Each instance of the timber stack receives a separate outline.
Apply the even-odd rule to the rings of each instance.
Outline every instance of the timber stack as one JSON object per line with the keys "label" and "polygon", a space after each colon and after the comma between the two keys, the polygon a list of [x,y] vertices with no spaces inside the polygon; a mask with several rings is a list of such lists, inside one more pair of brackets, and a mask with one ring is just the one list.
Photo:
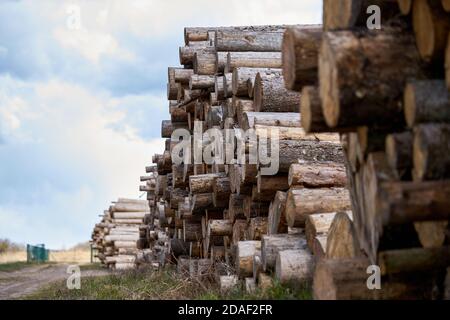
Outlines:
{"label": "timber stack", "polygon": [[[317,83],[317,50],[322,28],[319,24],[295,26],[271,26],[200,28],[185,28],[185,45],[179,49],[181,67],[169,67],[167,91],[171,119],[162,122],[162,137],[167,139],[164,152],[153,157],[154,166],[146,169],[155,178],[148,190],[153,225],[149,228],[164,234],[164,239],[169,242],[170,255],[165,257],[166,262],[175,262],[179,271],[189,276],[216,279],[224,291],[242,285],[249,292],[258,287],[265,289],[271,286],[275,277],[280,283],[310,285],[313,277],[316,255],[322,256],[326,249],[326,237],[333,217],[339,213],[351,220],[352,215],[342,146],[337,132],[308,134],[301,125],[300,104],[301,95],[297,87],[288,87],[283,70],[283,40],[286,30],[298,30],[307,35],[304,42],[309,48],[300,62],[306,65],[302,82],[309,84]],[[194,153],[200,148],[200,162]],[[218,144],[217,134],[223,138]],[[207,154],[211,155],[210,160],[205,159]]]}
{"label": "timber stack", "polygon": [[123,270],[137,268],[140,264],[148,262],[149,251],[147,241],[147,235],[148,221],[150,213],[147,201],[131,199],[119,198],[118,201],[112,203],[108,209],[104,211],[101,221],[95,225],[92,235],[92,240],[93,248],[97,250],[96,256],[106,267],[116,270]]}
{"label": "timber stack", "polygon": [[[445,286],[449,287],[450,254],[448,221],[450,213],[450,110],[449,78],[450,52],[450,15],[448,1],[415,0],[383,1],[347,1],[353,5],[339,6],[340,1],[326,0],[324,4],[323,32],[319,41],[316,63],[318,77],[314,83],[302,82],[302,64],[297,61],[305,51],[302,32],[294,31],[287,39],[289,43],[283,68],[293,87],[302,91],[301,109],[302,125],[308,133],[336,132],[340,134],[345,152],[345,165],[349,182],[353,221],[340,213],[335,216],[329,230],[325,255],[316,265],[313,289],[315,299],[445,299]],[[381,7],[381,29],[369,30],[366,23],[369,16],[366,12],[371,3]],[[380,277],[381,289],[369,290],[367,281],[370,274]],[[377,288],[377,280],[372,283]]]}

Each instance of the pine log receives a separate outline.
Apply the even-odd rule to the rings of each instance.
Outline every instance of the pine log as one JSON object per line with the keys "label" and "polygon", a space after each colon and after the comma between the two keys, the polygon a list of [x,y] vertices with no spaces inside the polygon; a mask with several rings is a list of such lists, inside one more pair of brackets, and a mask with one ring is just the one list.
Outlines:
{"label": "pine log", "polygon": [[252,240],[261,240],[262,235],[267,234],[268,222],[268,218],[266,217],[256,217],[250,219],[248,230],[249,239]]}
{"label": "pine log", "polygon": [[216,236],[232,236],[233,234],[233,224],[231,221],[227,220],[212,220],[212,219],[208,221],[208,228],[207,237]]}
{"label": "pine log", "polygon": [[401,273],[419,273],[444,271],[450,264],[450,247],[446,246],[433,248],[415,248],[399,250],[392,250],[380,252],[378,255],[378,260],[382,275],[391,275]]}
{"label": "pine log", "polygon": [[290,189],[287,194],[286,207],[286,216],[289,227],[304,227],[307,216],[311,214],[333,212],[344,210],[349,210],[351,209],[349,193],[345,188],[327,188],[309,189],[303,188],[295,189]]}
{"label": "pine log", "polygon": [[149,213],[149,211],[143,211],[125,212],[121,212],[115,211],[112,215],[113,218],[118,219],[143,219],[147,213],[148,215]]}
{"label": "pine log", "polygon": [[232,76],[232,91],[233,95],[245,97],[248,96],[248,88],[247,81],[252,78],[256,77],[257,73],[262,72],[265,74],[281,74],[282,70],[280,69],[272,69],[256,68],[238,67],[233,69]]}
{"label": "pine log", "polygon": [[187,84],[189,84],[190,78],[194,73],[194,70],[192,69],[178,68],[173,68],[174,76],[174,81],[178,83]]}
{"label": "pine log", "polygon": [[244,211],[244,202],[245,196],[243,195],[239,195],[235,193],[231,194],[230,194],[228,207],[229,219],[233,222],[237,219],[243,219],[245,218]]}
{"label": "pine log", "polygon": [[171,106],[170,108],[171,122],[187,122],[188,120],[188,114],[183,108],[176,106]]}
{"label": "pine log", "polygon": [[238,274],[240,278],[251,277],[253,274],[253,265],[254,255],[261,250],[261,241],[239,241],[237,244],[237,253],[236,266]]}
{"label": "pine log", "polygon": [[286,198],[286,192],[277,191],[276,195],[271,203],[269,208],[268,223],[268,234],[271,235],[281,233],[288,233],[288,228],[286,220],[285,212]]}
{"label": "pine log", "polygon": [[186,123],[182,122],[172,122],[169,120],[164,120],[162,121],[161,130],[161,137],[164,138],[171,138],[172,133],[177,129],[182,129],[189,130],[189,129]]}
{"label": "pine log", "polygon": [[313,241],[313,246],[312,251],[315,257],[316,261],[318,261],[324,258],[325,258],[326,254],[327,238],[327,236],[325,235],[319,235],[321,236],[316,236]]}
{"label": "pine log", "polygon": [[421,180],[430,180],[441,179],[450,177],[450,124],[436,124],[432,123],[428,124],[419,125],[414,128],[413,157],[414,169],[414,179]]}
{"label": "pine log", "polygon": [[232,241],[233,244],[237,244],[240,241],[248,240],[246,238],[247,220],[241,220],[243,219],[239,220],[236,220],[233,226],[233,230]]}
{"label": "pine log", "polygon": [[335,216],[331,224],[330,228],[328,232],[326,252],[326,258],[331,259],[338,259],[353,258],[361,255],[360,247],[354,226],[352,221],[346,212],[338,212]]}
{"label": "pine log", "polygon": [[288,178],[288,182],[289,186],[302,186],[310,188],[321,187],[345,187],[347,184],[346,170],[343,164],[339,163],[327,162],[329,163],[301,163],[297,164],[295,163],[290,166]]}
{"label": "pine log", "polygon": [[109,210],[111,213],[116,212],[138,212],[147,211],[149,210],[148,203],[145,201],[137,203],[124,202],[120,202],[110,206]]}
{"label": "pine log", "polygon": [[[259,173],[257,177],[257,189],[258,193],[272,197],[274,196],[277,191],[285,191],[289,189],[288,180],[287,175],[264,176]],[[266,198],[265,201],[270,200]]]}
{"label": "pine log", "polygon": [[212,193],[213,191],[214,182],[216,178],[219,178],[224,176],[225,175],[221,173],[218,173],[214,174],[207,174],[193,175],[189,177],[189,187],[191,194],[206,193]]}
{"label": "pine log", "polygon": [[229,52],[227,58],[227,63],[224,72],[226,73],[233,72],[234,69],[238,67],[259,68],[282,68],[281,52]]}
{"label": "pine log", "polygon": [[408,125],[411,129],[415,125],[427,122],[450,122],[450,94],[447,89],[445,81],[441,80],[426,80],[422,81],[416,81],[408,83],[406,86],[404,94],[404,106],[405,118]]}
{"label": "pine log", "polygon": [[439,1],[427,0],[416,0],[413,2],[412,15],[412,21],[418,50],[422,58],[426,61],[435,61],[441,65],[444,61],[447,39],[450,29],[450,13],[444,11],[441,4]]}
{"label": "pine log", "polygon": [[380,8],[381,20],[382,25],[386,24],[389,20],[397,15],[399,11],[396,1],[372,0],[345,0],[341,1],[325,0],[323,3],[323,26],[325,31],[344,29],[350,29],[357,26],[366,27],[369,16],[367,12],[368,7],[372,5],[376,5]]}
{"label": "pine log", "polygon": [[268,216],[269,207],[269,203],[267,202],[254,201],[253,202],[252,197],[246,197],[244,200],[244,213],[246,218],[248,219],[256,217],[264,217]]}
{"label": "pine log", "polygon": [[202,239],[202,228],[201,223],[195,220],[190,220],[184,219],[183,222],[183,240],[186,241],[197,241]]}
{"label": "pine log", "polygon": [[206,209],[212,208],[213,206],[213,197],[212,193],[198,193],[193,195],[192,200],[192,212],[197,213],[201,213]]}
{"label": "pine log", "polygon": [[314,252],[314,243],[317,236],[327,236],[332,222],[336,214],[337,213],[320,213],[316,214],[312,214],[307,217],[305,223],[305,234],[309,249]]}
{"label": "pine log", "polygon": [[397,279],[381,279],[381,289],[372,290],[368,289],[367,282],[370,275],[367,271],[370,264],[367,258],[361,257],[351,259],[323,259],[316,265],[313,282],[313,295],[315,300],[369,300],[376,299],[381,300],[430,299],[434,296],[433,291],[433,283],[432,279],[428,279],[422,280],[417,278]]}
{"label": "pine log", "polygon": [[189,88],[190,90],[199,89],[207,89],[214,88],[215,82],[215,77],[212,75],[203,75],[193,74],[190,76],[189,83]]}
{"label": "pine log", "polygon": [[387,135],[385,144],[386,146],[386,155],[387,161],[389,165],[396,175],[397,179],[407,179],[411,176],[412,164],[413,139],[413,135],[411,131],[407,131],[400,133],[396,133]]}
{"label": "pine log", "polygon": [[260,72],[256,75],[255,81],[254,94],[254,103],[256,112],[299,112],[300,94],[297,92],[286,89],[283,76],[279,75],[279,76],[271,74],[267,75]]}
{"label": "pine log", "polygon": [[312,283],[312,280],[314,272],[314,257],[308,249],[301,249],[299,250],[289,250],[279,251],[276,259],[275,278],[282,284],[286,284],[298,286]]}
{"label": "pine log", "polygon": [[240,124],[242,129],[247,130],[254,127],[256,125],[276,126],[285,127],[300,127],[300,113],[281,113],[259,112],[244,112],[243,116],[243,120]]}
{"label": "pine log", "polygon": [[318,53],[320,46],[322,35],[322,26],[314,26],[310,28],[300,27],[292,28],[288,28],[284,34],[282,48],[283,75],[286,88],[290,90],[301,91],[303,86],[316,84],[318,80]]}
{"label": "pine log", "polygon": [[300,106],[301,121],[301,125],[307,133],[314,132],[332,132],[335,130],[327,126],[323,113],[318,87],[310,86],[304,86],[301,91]]}
{"label": "pine log", "polygon": [[[382,31],[361,33],[347,31],[329,32],[324,35],[319,55],[320,96],[324,115],[327,125],[333,128],[341,128],[378,123],[387,123],[394,124],[403,122],[402,110],[399,103],[407,78],[413,78],[420,79],[424,77],[414,39],[410,34],[392,29],[386,29]],[[380,49],[383,54],[379,55]],[[386,71],[381,73],[380,69]],[[403,59],[398,59],[399,55]],[[390,48],[385,50],[381,48]]]}
{"label": "pine log", "polygon": [[414,227],[418,235],[420,242],[424,248],[428,248],[439,247],[443,245],[446,239],[447,228],[448,226],[448,221],[425,221],[423,222],[415,222]]}
{"label": "pine log", "polygon": [[265,235],[262,237],[261,244],[261,258],[264,271],[272,270],[275,268],[278,252],[286,250],[293,250],[306,249],[307,246],[306,241],[302,236],[283,234],[277,235],[270,235],[272,236]]}
{"label": "pine log", "polygon": [[223,73],[226,65],[227,59],[227,52],[216,52],[216,73]]}
{"label": "pine log", "polygon": [[281,51],[282,40],[283,36],[283,30],[274,32],[258,31],[236,31],[220,30],[216,32],[216,38],[215,47],[217,51],[224,51],[228,52],[239,51],[252,51],[256,52]]}
{"label": "pine log", "polygon": [[[330,162],[343,163],[343,154],[341,145],[339,143],[326,141],[284,140],[280,140],[278,145],[279,151],[278,166],[278,173],[288,173],[292,163],[305,162]],[[267,151],[271,143],[259,144],[259,155],[267,155],[270,157],[271,153]]]}
{"label": "pine log", "polygon": [[194,53],[194,57],[193,64],[194,73],[200,75],[214,75],[216,70],[216,55],[214,52],[206,51],[198,51]]}
{"label": "pine log", "polygon": [[182,47],[179,47],[179,58],[180,64],[187,66],[192,66],[193,64],[195,53],[200,51],[205,52],[215,53],[215,48],[213,47],[201,46],[186,46]]}
{"label": "pine log", "polygon": [[227,177],[218,177],[214,179],[213,188],[213,203],[215,207],[226,207],[226,205],[228,205],[231,192],[230,185],[230,179]]}
{"label": "pine log", "polygon": [[233,96],[233,86],[232,88],[233,80],[233,73],[225,73],[223,79],[224,97],[225,98],[229,98]]}
{"label": "pine log", "polygon": [[399,8],[400,11],[402,15],[409,15],[410,12],[412,7],[412,0],[397,0],[397,1]]}

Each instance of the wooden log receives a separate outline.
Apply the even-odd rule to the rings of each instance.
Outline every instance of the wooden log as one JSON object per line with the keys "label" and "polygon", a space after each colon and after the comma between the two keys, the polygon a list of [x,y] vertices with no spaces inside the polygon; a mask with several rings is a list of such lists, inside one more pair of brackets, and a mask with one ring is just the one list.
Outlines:
{"label": "wooden log", "polygon": [[306,240],[302,236],[283,234],[277,235],[270,235],[272,236],[265,235],[262,237],[261,244],[261,258],[264,271],[272,270],[275,268],[278,252],[286,250],[295,250],[306,249],[307,245]]}
{"label": "wooden log", "polygon": [[316,261],[318,261],[324,258],[325,258],[326,254],[327,236],[326,235],[322,235],[314,238],[313,242],[313,246],[312,251],[316,259]]}
{"label": "wooden log", "polygon": [[193,46],[186,46],[182,47],[179,47],[179,56],[180,64],[187,66],[192,66],[194,61],[195,53],[198,52],[206,52],[215,53],[215,48],[213,47]]}
{"label": "wooden log", "polygon": [[255,80],[254,95],[255,112],[295,112],[299,111],[300,93],[286,89],[283,76],[279,75],[279,76],[271,74],[267,75],[260,72],[256,76]]}
{"label": "wooden log", "polygon": [[161,137],[166,138],[171,138],[172,133],[177,129],[182,129],[189,130],[188,126],[187,124],[183,122],[177,123],[172,122],[169,120],[164,120],[162,121],[161,130]]}
{"label": "wooden log", "polygon": [[[402,111],[398,106],[407,79],[411,78],[422,79],[424,75],[420,64],[420,60],[413,37],[407,33],[385,29],[384,31],[370,32],[359,34],[346,31],[332,32],[324,34],[319,56],[320,96],[324,115],[327,125],[333,128],[341,128],[378,123],[388,123],[393,124],[403,122]],[[380,48],[389,48],[380,55]],[[380,74],[379,70],[387,71]],[[402,59],[397,58],[402,55]],[[386,83],[390,83],[387,88]]]}
{"label": "wooden log", "polygon": [[305,233],[308,245],[311,251],[314,251],[314,243],[317,236],[327,236],[331,225],[336,213],[318,213],[316,214],[312,214],[307,217],[305,223]]}
{"label": "wooden log", "polygon": [[244,211],[244,202],[245,196],[243,195],[239,195],[235,193],[231,194],[230,194],[228,207],[229,219],[233,222],[237,219],[243,219],[245,218]]}
{"label": "wooden log", "polygon": [[189,84],[190,80],[190,77],[194,74],[194,70],[193,69],[177,68],[173,68],[174,76],[174,81],[178,83],[187,84]]}
{"label": "wooden log", "polygon": [[189,83],[189,88],[190,90],[199,89],[207,89],[214,88],[215,82],[215,77],[212,75],[203,75],[193,74],[190,76]]}
{"label": "wooden log", "polygon": [[189,254],[189,243],[182,241],[184,240],[178,239],[171,239],[170,242],[170,250],[175,257],[177,258],[180,256],[184,256]]}
{"label": "wooden log", "polygon": [[213,245],[212,247],[211,245],[211,261],[215,263],[223,261],[225,261],[225,259],[226,251],[224,246],[217,246]]}
{"label": "wooden log", "polygon": [[345,187],[347,184],[346,170],[343,164],[339,163],[327,162],[329,163],[301,163],[297,164],[295,163],[290,166],[288,178],[288,182],[289,186],[302,186],[310,188],[321,187]]}
{"label": "wooden log", "polygon": [[276,195],[271,203],[269,208],[268,223],[268,234],[271,235],[281,233],[288,233],[288,226],[286,220],[285,212],[286,198],[286,192],[277,191]]}
{"label": "wooden log", "polygon": [[378,260],[382,275],[388,275],[410,273],[440,272],[444,272],[450,263],[450,247],[446,246],[433,248],[416,248],[397,250],[392,250],[380,252],[378,255]]}
{"label": "wooden log", "polygon": [[318,56],[322,35],[322,26],[314,26],[309,28],[305,27],[288,28],[284,34],[282,48],[283,75],[286,88],[290,90],[301,91],[302,87],[308,85],[315,85],[318,81]]}
{"label": "wooden log", "polygon": [[286,284],[298,286],[312,283],[312,280],[314,272],[314,257],[308,249],[301,249],[299,250],[289,250],[279,251],[276,259],[275,278],[282,284]]}
{"label": "wooden log", "polygon": [[127,240],[120,241],[116,240],[115,242],[114,240],[114,246],[117,248],[136,248],[138,246],[138,242],[137,240],[133,241]]}
{"label": "wooden log", "polygon": [[423,81],[419,81],[409,82],[406,86],[404,94],[404,108],[405,118],[408,125],[411,128],[418,124],[428,122],[450,122],[450,96],[444,80],[425,80]]}
{"label": "wooden log", "polygon": [[323,4],[323,26],[325,31],[343,29],[349,29],[357,26],[366,27],[369,16],[367,12],[368,7],[372,5],[376,5],[380,8],[382,25],[387,23],[389,20],[397,15],[399,11],[397,3],[394,1],[372,0],[347,0],[341,1],[325,0]]}
{"label": "wooden log", "polygon": [[137,241],[139,238],[139,234],[117,234],[115,235],[106,235],[104,239],[105,239],[106,242],[123,241]]}
{"label": "wooden log", "polygon": [[287,222],[290,227],[304,227],[307,216],[311,214],[333,212],[351,209],[349,193],[345,188],[325,188],[311,189],[301,188],[299,189],[290,189],[287,194],[286,207],[286,216]]}
{"label": "wooden log", "polygon": [[216,66],[216,55],[214,52],[206,51],[197,51],[194,55],[193,65],[194,73],[200,75],[213,75],[215,74]]}
{"label": "wooden log", "polygon": [[[259,173],[257,177],[257,189],[258,193],[259,193],[273,197],[277,191],[285,191],[289,189],[288,180],[287,175],[264,176]],[[265,200],[268,201],[267,197]]]}
{"label": "wooden log", "polygon": [[252,78],[254,79],[259,72],[264,72],[264,74],[281,74],[282,70],[281,69],[253,68],[242,67],[238,67],[233,69],[232,76],[232,94],[236,96],[247,97],[249,90],[247,81]]}
{"label": "wooden log", "polygon": [[212,193],[197,193],[199,194],[194,194],[192,198],[192,212],[195,213],[201,213],[205,210],[213,207],[213,197]]}
{"label": "wooden log", "polygon": [[112,214],[113,219],[114,218],[119,219],[142,219],[146,216],[145,215],[149,214],[149,211],[144,211],[126,212],[117,212],[117,211]]}
{"label": "wooden log", "polygon": [[233,72],[234,68],[240,67],[257,68],[282,68],[281,52],[229,52],[227,56],[227,63],[224,72],[226,73]]}
{"label": "wooden log", "polygon": [[424,180],[441,179],[450,177],[450,153],[447,151],[450,150],[450,124],[425,124],[414,127],[413,158],[414,171],[413,175],[415,180]]}
{"label": "wooden log", "polygon": [[227,52],[216,52],[216,73],[223,73],[226,65],[227,59]]}
{"label": "wooden log", "polygon": [[405,132],[390,134],[386,136],[386,143],[385,141],[386,149],[386,158],[389,165],[392,169],[396,175],[397,179],[407,179],[411,176],[412,164],[413,138],[413,134],[409,131],[405,131]]}
{"label": "wooden log", "polygon": [[232,242],[233,244],[237,244],[240,241],[248,240],[246,238],[247,220],[238,219],[240,220],[236,220],[233,226]]}
{"label": "wooden log", "polygon": [[261,250],[261,241],[239,241],[237,244],[237,253],[236,266],[238,274],[240,278],[250,277],[253,276],[253,265],[254,255]]}
{"label": "wooden log", "polygon": [[207,174],[193,175],[189,177],[189,186],[190,192],[193,194],[204,193],[212,193],[214,189],[214,182],[216,178],[224,177],[224,173],[217,173],[213,174]]}
{"label": "wooden log", "polygon": [[281,51],[282,40],[283,36],[283,31],[270,32],[262,31],[238,31],[218,30],[215,35],[216,38],[215,47],[217,51],[224,51],[228,52],[237,51],[255,51],[253,52]]}
{"label": "wooden log", "polygon": [[420,242],[424,248],[428,248],[439,247],[443,245],[446,239],[447,228],[448,226],[448,221],[424,221],[422,222],[415,222],[414,227],[418,235]]}
{"label": "wooden log", "polygon": [[213,188],[213,203],[215,207],[226,207],[226,206],[229,202],[229,198],[231,193],[230,184],[230,179],[227,177],[218,177],[214,179]]}
{"label": "wooden log", "polygon": [[263,217],[268,216],[269,204],[270,203],[266,202],[253,201],[251,197],[246,197],[244,200],[244,213],[247,219],[248,219],[256,217]]}
{"label": "wooden log", "polygon": [[262,235],[267,234],[268,225],[268,221],[267,217],[256,217],[250,219],[248,230],[249,239],[252,240],[261,240]]}
{"label": "wooden log", "polygon": [[450,13],[444,11],[441,4],[439,1],[418,0],[413,2],[412,17],[412,22],[416,40],[418,50],[422,58],[426,61],[435,61],[441,65],[444,60],[448,34],[450,30]]}
{"label": "wooden log", "polygon": [[229,98],[233,96],[233,86],[232,88],[233,80],[233,73],[225,73],[223,79],[224,97],[225,98]]}
{"label": "wooden log", "polygon": [[400,11],[402,15],[407,15],[410,13],[412,6],[412,0],[397,0],[398,6]]}
{"label": "wooden log", "polygon": [[[330,162],[343,163],[343,154],[341,145],[339,143],[326,141],[290,140],[280,140],[279,143],[278,173],[288,173],[292,163],[305,162],[311,162],[315,161],[320,162]],[[259,145],[259,155],[271,155],[270,151],[268,152],[269,143]]]}
{"label": "wooden log", "polygon": [[185,242],[192,241],[198,241],[202,239],[202,227],[200,222],[199,221],[188,219],[190,220],[184,219],[183,222],[183,239]]}
{"label": "wooden log", "polygon": [[381,284],[381,289],[373,290],[368,289],[367,282],[369,275],[367,272],[370,263],[364,256],[352,259],[323,259],[317,263],[314,274],[313,285],[313,295],[315,300],[370,300],[374,299],[381,300],[430,299],[434,296],[433,291],[433,283],[432,279],[428,279],[422,280],[417,278],[402,279],[396,278],[382,279]]}
{"label": "wooden log", "polygon": [[227,220],[209,220],[208,223],[208,228],[207,237],[216,236],[232,236],[233,234],[233,224],[231,221]]}
{"label": "wooden log", "polygon": [[243,116],[243,120],[240,124],[242,129],[247,130],[254,127],[256,125],[276,126],[287,127],[300,127],[300,113],[282,113],[260,112],[244,112]]}
{"label": "wooden log", "polygon": [[123,202],[119,202],[111,206],[110,206],[109,210],[111,213],[116,212],[145,212],[149,210],[148,204],[146,201],[142,201],[138,203]]}
{"label": "wooden log", "polygon": [[184,123],[188,121],[188,114],[184,109],[177,106],[171,106],[169,111],[171,116],[171,122],[174,123],[178,122],[182,122]]}
{"label": "wooden log", "polygon": [[348,214],[344,212],[338,212],[334,217],[328,232],[326,252],[326,258],[333,259],[353,258],[361,255],[360,247],[356,233],[353,223]]}

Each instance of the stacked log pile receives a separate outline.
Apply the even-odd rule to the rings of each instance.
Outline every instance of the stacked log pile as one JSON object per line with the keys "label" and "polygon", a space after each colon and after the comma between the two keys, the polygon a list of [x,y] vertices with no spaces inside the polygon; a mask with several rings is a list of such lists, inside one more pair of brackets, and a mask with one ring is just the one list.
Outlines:
{"label": "stacked log pile", "polygon": [[147,201],[131,199],[119,198],[118,201],[112,203],[108,210],[105,210],[100,222],[95,225],[92,235],[93,248],[97,250],[96,256],[103,264],[112,269],[118,270],[131,269],[138,267],[140,263],[145,263],[148,252],[147,235],[147,220],[150,214]]}
{"label": "stacked log pile", "polygon": [[[346,168],[351,198],[353,222],[344,214],[337,214],[329,226],[328,237],[318,241],[326,247],[314,273],[314,295],[316,299],[428,299],[444,297],[446,270],[450,263],[449,230],[450,160],[450,98],[448,82],[450,14],[447,1],[412,0],[408,1],[351,1],[354,5],[344,7],[336,6],[339,1],[327,0],[324,4],[323,32],[318,38],[316,65],[318,76],[311,84],[302,80],[303,65],[297,61],[309,48],[303,45],[304,34],[299,31],[288,31],[284,36],[292,50],[283,51],[283,69],[285,78],[289,77],[292,87],[302,91],[301,111],[303,126],[308,133],[339,132],[344,146]],[[368,30],[366,9],[373,2],[382,7],[382,30]],[[367,283],[369,275],[374,272],[371,265],[380,267],[381,289],[369,290]],[[311,215],[306,230],[321,229]]]}
{"label": "stacked log pile", "polygon": [[[306,37],[307,44],[315,54],[311,57],[309,52],[302,57],[302,63],[308,64],[301,83],[316,83],[318,64],[311,61],[317,60],[317,35],[321,34],[321,25],[297,26],[234,27],[216,28],[185,28],[185,46],[179,49],[181,67],[169,67],[168,72],[168,96],[171,119],[162,122],[162,137],[167,139],[164,153],[153,156],[155,166],[146,168],[152,174],[151,183],[140,188],[147,191],[153,225],[148,229],[163,235],[170,244],[170,254],[164,261],[177,262],[179,271],[191,276],[208,276],[216,279],[224,291],[243,282],[246,290],[251,291],[258,286],[264,289],[271,285],[274,277],[283,283],[311,284],[316,255],[325,250],[323,239],[329,231],[323,225],[338,212],[344,212],[351,217],[349,195],[342,147],[337,133],[307,134],[301,124],[299,87],[287,87],[282,67],[283,37],[287,28],[294,28],[314,38]],[[211,151],[212,161],[193,161],[195,149]],[[225,141],[215,145],[211,132],[221,132]],[[269,172],[274,158],[270,157],[277,154],[276,170]],[[310,215],[312,220],[309,234],[306,230]],[[224,149],[225,156],[221,158],[218,150]],[[182,146],[192,147],[188,152]]]}

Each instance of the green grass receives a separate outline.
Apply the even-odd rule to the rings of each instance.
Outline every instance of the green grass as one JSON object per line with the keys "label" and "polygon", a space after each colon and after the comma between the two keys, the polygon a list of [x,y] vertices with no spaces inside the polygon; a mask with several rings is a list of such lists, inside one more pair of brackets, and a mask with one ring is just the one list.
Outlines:
{"label": "green grass", "polygon": [[246,294],[242,289],[237,289],[225,295],[221,294],[216,284],[212,282],[204,281],[190,280],[182,277],[176,273],[174,269],[170,268],[168,270],[160,271],[153,271],[149,269],[129,271],[104,276],[81,278],[81,290],[71,290],[67,289],[65,281],[60,281],[52,284],[26,297],[25,299],[58,299],[69,300],[80,299],[99,300],[108,299],[123,300],[132,299],[136,300],[159,299],[183,299],[206,300],[231,299],[311,299],[311,294],[308,288],[293,289],[287,286],[282,286],[275,283],[273,287],[265,292],[257,291],[252,294]]}
{"label": "green grass", "polygon": [[25,268],[36,265],[36,263],[28,263],[25,261],[18,261],[20,262],[16,262],[4,263],[0,264],[0,271],[3,272],[11,272],[23,269],[24,268]]}

